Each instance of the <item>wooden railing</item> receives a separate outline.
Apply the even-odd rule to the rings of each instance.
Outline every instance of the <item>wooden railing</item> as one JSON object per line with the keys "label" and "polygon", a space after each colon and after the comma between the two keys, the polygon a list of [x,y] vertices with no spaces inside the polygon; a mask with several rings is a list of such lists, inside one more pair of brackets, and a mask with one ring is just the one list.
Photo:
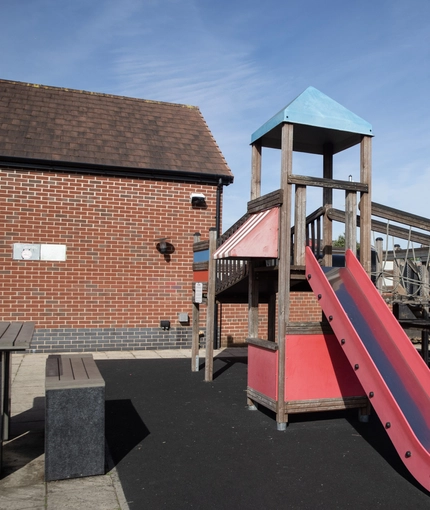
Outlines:
{"label": "wooden railing", "polygon": [[[347,212],[330,207],[320,207],[305,218],[296,214],[294,225],[291,229],[291,257],[292,265],[300,266],[304,265],[304,247],[309,245],[317,257],[322,258],[328,250],[324,243],[324,221],[336,221],[345,224],[345,228],[348,232],[346,236],[349,245],[355,249],[357,242],[355,230],[360,226],[360,217],[357,213],[357,200],[356,193],[361,191],[362,184],[356,183],[348,183],[344,181],[333,181],[329,184],[333,187],[345,188]],[[372,202],[371,207],[371,231],[426,246],[430,246],[430,220],[425,218]],[[384,276],[382,269],[382,261],[396,260],[395,269],[397,281],[403,282],[402,286],[408,289],[407,281],[411,280],[409,287],[413,287],[416,294],[417,281],[422,288],[419,293],[427,297],[429,293],[428,276],[429,262],[427,257],[426,267],[423,274],[422,264],[418,266],[411,261],[412,254],[408,257],[399,252],[397,257],[391,252],[385,250],[384,255],[378,254],[376,270],[372,265],[372,270],[374,278],[379,285]],[[225,259],[216,261],[216,293],[222,292],[248,275],[248,261],[244,259]],[[280,189],[249,202],[247,212],[217,240],[217,246],[221,245],[239,229],[251,215],[265,209],[282,205],[282,194]],[[291,176],[291,182],[306,189],[306,185],[323,186],[327,183],[325,179],[313,179]],[[295,225],[299,225],[299,235]],[[303,214],[303,208],[298,210]],[[275,259],[272,265],[277,264]],[[302,193],[297,198],[306,194]],[[332,249],[330,245],[330,254]]]}
{"label": "wooden railing", "polygon": [[[371,228],[373,232],[408,242],[408,248],[404,249],[383,250],[382,239],[376,241],[376,250],[378,254],[374,276],[378,288],[382,291],[387,290],[386,279],[391,282],[391,292],[398,293],[402,300],[408,297],[416,301],[428,301],[430,292],[429,279],[429,267],[430,233],[430,220],[426,218],[372,202],[371,207],[372,215],[381,219],[371,219]],[[328,209],[327,214],[332,221],[345,222],[345,212],[335,209]],[[385,267],[391,261],[393,268],[387,271]],[[421,246],[416,250],[411,243],[416,243]],[[356,216],[357,226],[360,227],[360,217]]]}
{"label": "wooden railing", "polygon": [[[312,250],[316,257],[320,257],[322,252],[322,243],[323,239],[322,226],[322,219],[325,213],[325,207],[321,207],[306,217],[306,246],[309,246]],[[295,229],[294,225],[291,229],[291,236],[292,256],[294,252],[295,233]]]}
{"label": "wooden railing", "polygon": [[217,260],[216,269],[216,294],[217,294],[239,282],[248,275],[248,261],[241,259],[223,259],[221,260]]}

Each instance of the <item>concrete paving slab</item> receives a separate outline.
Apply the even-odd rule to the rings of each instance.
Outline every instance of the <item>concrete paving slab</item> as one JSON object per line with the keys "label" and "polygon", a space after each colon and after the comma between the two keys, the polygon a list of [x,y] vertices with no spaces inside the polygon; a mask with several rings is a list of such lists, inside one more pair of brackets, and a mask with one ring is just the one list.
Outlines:
{"label": "concrete paving slab", "polygon": [[39,403],[39,401],[35,406],[33,398],[29,398],[22,394],[21,395],[17,394],[12,394],[13,405],[12,406],[12,416],[20,414],[27,411],[41,409],[43,412],[44,408],[44,402]]}
{"label": "concrete paving slab", "polygon": [[26,367],[27,366],[22,366],[19,372],[16,376],[13,382],[19,381],[27,385],[41,385],[44,381],[44,376],[45,370],[44,368],[45,364],[41,365],[37,365]]}
{"label": "concrete paving slab", "polygon": [[106,358],[109,359],[133,359],[134,357],[132,351],[114,351],[110,352],[106,352]]}
{"label": "concrete paving slab", "polygon": [[[48,354],[39,354],[27,353],[29,354],[25,354],[22,360],[23,363],[27,366],[29,366],[35,364],[40,364],[44,362],[48,356]],[[12,356],[12,360],[19,355],[13,354]]]}
{"label": "concrete paving slab", "polygon": [[44,408],[45,402],[44,391],[44,387],[40,396],[35,397],[34,393],[40,393],[35,391],[33,394],[31,394],[26,390],[16,385],[12,392],[12,400],[15,396],[14,408],[16,408],[20,405],[30,405],[31,408]]}
{"label": "concrete paving slab", "polygon": [[111,477],[108,475],[103,476],[91,477],[69,480],[63,480],[55,482],[50,482],[47,486],[47,510],[74,510],[78,509],[93,510],[118,510],[120,506]]}
{"label": "concrete paving slab", "polygon": [[160,358],[160,356],[158,352],[147,350],[143,350],[141,351],[134,351],[133,354],[136,359],[151,359]]}
{"label": "concrete paving slab", "polygon": [[155,353],[159,355],[162,358],[185,358],[189,357],[189,352],[186,352],[182,350],[156,350]]}
{"label": "concrete paving slab", "polygon": [[97,360],[108,359],[107,353],[103,351],[99,351],[101,352],[93,352],[92,354],[94,359]]}
{"label": "concrete paving slab", "polygon": [[0,495],[0,508],[6,510],[46,510],[45,501],[46,501],[45,490],[45,484],[39,484],[37,485],[31,485],[18,488],[2,488]]}
{"label": "concrete paving slab", "polygon": [[[0,488],[2,493],[4,489],[14,488],[17,490],[30,486],[44,486],[44,456],[43,454],[25,464],[23,462],[25,455],[21,455],[14,459],[5,459],[7,462],[6,468],[2,471],[3,477],[0,481]],[[4,508],[0,504],[0,508]]]}

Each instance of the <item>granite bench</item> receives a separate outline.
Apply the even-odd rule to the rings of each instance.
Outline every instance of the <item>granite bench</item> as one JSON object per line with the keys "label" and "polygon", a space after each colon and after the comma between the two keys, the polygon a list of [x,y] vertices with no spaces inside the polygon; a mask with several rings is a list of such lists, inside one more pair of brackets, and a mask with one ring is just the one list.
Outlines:
{"label": "granite bench", "polygon": [[45,409],[45,477],[46,481],[105,474],[105,383],[91,355],[87,354],[69,354],[67,355],[51,355],[47,357],[45,387],[46,396]]}

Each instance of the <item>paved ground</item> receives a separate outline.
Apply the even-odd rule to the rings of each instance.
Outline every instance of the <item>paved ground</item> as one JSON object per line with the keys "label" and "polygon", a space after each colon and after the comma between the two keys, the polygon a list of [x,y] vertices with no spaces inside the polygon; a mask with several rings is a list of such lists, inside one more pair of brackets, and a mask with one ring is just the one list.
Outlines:
{"label": "paved ground", "polygon": [[272,415],[262,410],[252,412],[246,409],[246,361],[243,350],[225,351],[214,363],[214,382],[204,383],[204,370],[191,374],[189,351],[154,351],[98,353],[93,354],[106,381],[106,436],[110,457],[108,473],[103,476],[44,483],[43,431],[44,427],[44,354],[13,355],[12,439],[4,445],[4,472],[0,484],[0,510],[83,509],[89,510],[182,508],[229,509],[360,509],[365,508],[388,509],[429,509],[430,495],[414,482],[395,452],[376,416],[372,416],[369,424],[358,423],[354,412],[294,416],[286,432],[278,432]]}
{"label": "paved ground", "polygon": [[[0,510],[82,510],[129,510],[110,452],[107,452],[108,471],[106,475],[86,478],[44,483],[44,383],[46,354],[25,354],[13,353],[12,358],[12,409],[11,440],[3,444],[3,468],[0,479]],[[121,351],[92,353],[96,360],[123,360],[175,358],[179,357],[187,361],[190,368],[190,350],[164,350],[162,351]],[[204,357],[204,350],[199,354]]]}

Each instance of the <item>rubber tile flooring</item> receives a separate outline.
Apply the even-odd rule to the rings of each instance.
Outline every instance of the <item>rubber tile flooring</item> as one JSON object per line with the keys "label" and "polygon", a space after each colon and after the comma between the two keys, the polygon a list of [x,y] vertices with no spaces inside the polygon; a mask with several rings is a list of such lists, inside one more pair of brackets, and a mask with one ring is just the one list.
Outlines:
{"label": "rubber tile flooring", "polygon": [[130,509],[302,509],[430,509],[430,495],[415,482],[403,465],[375,414],[367,424],[358,422],[357,411],[293,415],[285,432],[278,432],[273,414],[266,410],[249,411],[246,405],[247,359],[228,358],[214,360],[214,382],[204,382],[204,368],[197,373],[191,373],[189,359],[106,360],[96,361],[106,382],[106,433],[108,445]]}

